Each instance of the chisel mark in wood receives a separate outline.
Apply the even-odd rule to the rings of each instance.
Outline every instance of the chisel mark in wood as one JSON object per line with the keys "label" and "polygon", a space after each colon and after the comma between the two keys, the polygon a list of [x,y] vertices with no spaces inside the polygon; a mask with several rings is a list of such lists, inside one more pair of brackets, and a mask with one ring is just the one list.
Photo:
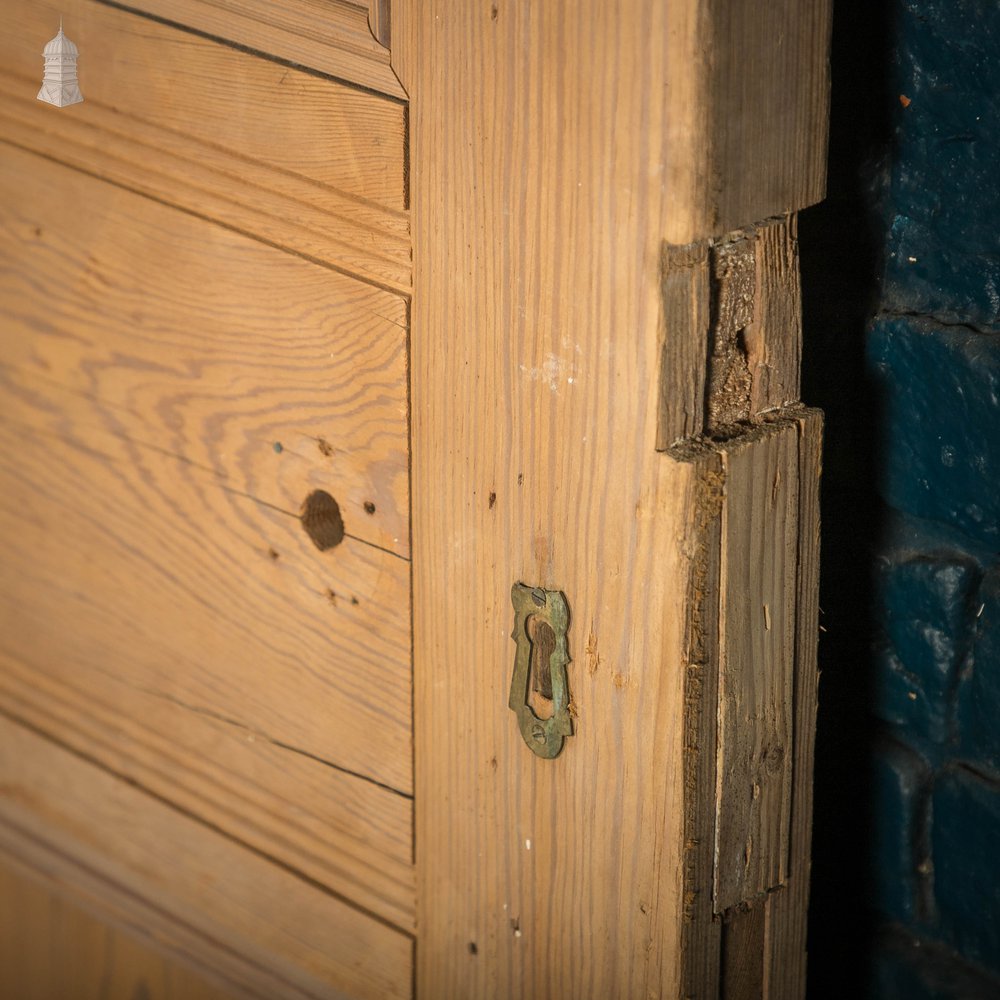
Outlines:
{"label": "chisel mark in wood", "polygon": [[706,425],[711,429],[745,420],[749,417],[752,380],[744,331],[753,320],[753,308],[756,288],[754,248],[753,239],[743,238],[714,247],[711,254],[712,271],[710,319],[711,353],[709,358],[706,409]]}

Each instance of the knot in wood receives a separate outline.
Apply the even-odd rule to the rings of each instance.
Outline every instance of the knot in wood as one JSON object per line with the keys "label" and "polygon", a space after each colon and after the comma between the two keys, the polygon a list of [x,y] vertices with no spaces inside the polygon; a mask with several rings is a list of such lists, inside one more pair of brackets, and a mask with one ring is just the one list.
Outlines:
{"label": "knot in wood", "polygon": [[345,536],[344,522],[337,501],[328,493],[322,490],[315,490],[306,497],[302,505],[300,519],[304,529],[315,546],[321,551],[326,551],[340,544]]}

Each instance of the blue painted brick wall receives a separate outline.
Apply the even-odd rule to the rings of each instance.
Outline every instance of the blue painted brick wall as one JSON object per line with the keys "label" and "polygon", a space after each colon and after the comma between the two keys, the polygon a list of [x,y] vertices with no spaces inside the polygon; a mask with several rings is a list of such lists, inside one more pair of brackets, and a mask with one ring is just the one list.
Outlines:
{"label": "blue painted brick wall", "polygon": [[1000,796],[996,781],[970,770],[959,762],[941,768],[935,778],[931,808],[932,852],[935,916],[934,928],[941,937],[963,955],[1000,974]]}
{"label": "blue painted brick wall", "polygon": [[877,490],[888,511],[875,556],[874,712],[884,727],[874,749],[872,784],[874,823],[873,900],[884,924],[870,985],[875,997],[1000,998],[1000,4],[995,0],[893,0],[891,94],[894,136],[880,198],[884,222],[885,259],[879,311],[868,333],[866,363],[873,393]]}
{"label": "blue painted brick wall", "polygon": [[[880,410],[879,425],[880,493],[895,508],[956,527],[980,542],[997,547],[1000,539],[1000,334],[977,333],[965,327],[945,326],[923,317],[880,317],[869,335],[868,358]],[[997,185],[1000,190],[1000,158]]]}
{"label": "blue painted brick wall", "polygon": [[883,302],[886,310],[935,316],[944,321],[996,327],[1000,318],[1000,257],[996,225],[1000,216],[1000,185],[997,180],[1000,146],[997,114],[1000,109],[1000,70],[997,56],[1000,39],[1000,5],[994,0],[907,0],[895,3],[892,30],[895,53],[891,96],[895,110],[894,147],[890,154],[890,188],[887,194],[887,248]]}
{"label": "blue painted brick wall", "polygon": [[879,717],[893,726],[897,737],[906,739],[928,758],[936,760],[955,733],[955,694],[968,662],[979,603],[978,594],[984,563],[991,562],[992,554],[986,548],[941,525],[896,512],[886,519],[875,564],[875,709]]}

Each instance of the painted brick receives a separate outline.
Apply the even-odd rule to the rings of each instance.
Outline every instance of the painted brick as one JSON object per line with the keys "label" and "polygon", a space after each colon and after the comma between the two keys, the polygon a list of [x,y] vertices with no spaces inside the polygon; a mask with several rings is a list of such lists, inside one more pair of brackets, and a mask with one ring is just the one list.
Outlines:
{"label": "painted brick", "polygon": [[934,894],[941,936],[962,955],[1000,974],[1000,786],[958,766],[941,772],[935,781],[932,807],[933,835]]}
{"label": "painted brick", "polygon": [[930,316],[950,324],[966,323],[985,331],[1000,331],[1000,254],[985,255],[962,244],[955,246],[941,228],[904,215],[896,214],[891,219],[885,245],[886,258],[882,302],[882,309],[889,313],[912,313]]}
{"label": "painted brick", "polygon": [[972,611],[971,604],[982,573],[974,557],[950,548],[915,553],[909,548],[885,547],[876,562],[876,615],[884,640],[876,660],[876,711],[883,719],[907,730],[909,734],[936,743],[945,743],[952,734],[953,699],[958,682],[959,667],[967,658]]}
{"label": "painted brick", "polygon": [[877,487],[886,501],[901,511],[946,523],[983,544],[996,548],[1000,540],[1000,415],[1000,335],[987,335],[914,317],[880,317],[870,330],[867,347],[868,364],[881,414],[875,426],[879,476]]}
{"label": "painted brick", "polygon": [[873,863],[872,878],[875,906],[886,917],[905,923],[914,923],[919,915],[925,856],[923,841],[926,791],[929,786],[929,771],[920,757],[905,745],[885,738],[875,746],[872,777],[873,805]]}
{"label": "painted brick", "polygon": [[974,613],[975,627],[971,659],[968,668],[964,671],[958,698],[957,720],[959,740],[963,756],[983,769],[992,769],[1000,774],[1000,563],[986,573],[981,587],[976,596],[977,607]]}
{"label": "painted brick", "polygon": [[927,520],[886,506],[875,513],[879,526],[879,554],[897,562],[903,562],[922,555],[974,565],[981,572],[990,566],[997,558],[997,552],[993,545],[980,543],[957,529],[939,521]]}
{"label": "painted brick", "polygon": [[921,744],[926,740],[933,747],[944,743],[948,738],[951,727],[950,704],[935,693],[926,690],[920,677],[907,669],[890,647],[881,646],[876,649],[874,658],[873,711],[882,720],[892,725],[897,733]]}
{"label": "painted brick", "polygon": [[883,928],[876,943],[871,981],[868,993],[869,1000],[996,1000],[1000,995],[1000,982],[984,970],[965,963],[955,954],[932,940],[913,935],[902,927]]}
{"label": "painted brick", "polygon": [[1000,152],[996,123],[1000,115],[1000,6],[995,0],[898,0],[894,5],[895,59],[892,76],[894,95],[894,144],[888,196],[889,218],[883,298],[884,310],[929,314],[944,320],[996,328],[1000,319],[1000,249],[996,234],[996,220],[1000,215],[1000,185],[996,181]]}
{"label": "painted brick", "polygon": [[[873,761],[875,908],[899,924],[891,935],[875,943],[869,993],[880,1000],[981,1000],[1000,996],[1000,786],[984,775],[1000,769],[1000,540],[1000,185],[997,181],[1000,145],[1000,4],[996,0],[888,0],[889,83],[888,106],[893,138],[874,159],[872,208],[881,207],[885,241],[878,317],[869,331],[866,347],[876,488],[898,523],[879,542],[874,582],[875,612],[874,710],[898,738],[906,740],[932,763],[924,765],[916,751],[877,745]],[[950,759],[960,754],[978,773]],[[904,869],[908,849],[916,875]],[[928,793],[930,769],[938,768]]]}

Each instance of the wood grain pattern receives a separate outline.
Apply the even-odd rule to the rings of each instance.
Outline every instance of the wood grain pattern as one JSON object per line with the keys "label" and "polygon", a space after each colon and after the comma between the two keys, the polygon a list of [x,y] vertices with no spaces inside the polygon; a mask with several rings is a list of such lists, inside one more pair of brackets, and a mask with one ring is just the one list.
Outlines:
{"label": "wood grain pattern", "polygon": [[703,13],[702,29],[710,38],[710,56],[703,65],[706,83],[706,101],[694,110],[705,117],[700,168],[706,171],[707,211],[715,221],[714,231],[719,234],[761,220],[798,210],[824,197],[829,95],[828,54],[832,12],[832,0],[773,0],[764,5],[751,0],[696,0],[695,4]]}
{"label": "wood grain pattern", "polygon": [[[665,146],[647,145],[650,158],[662,165],[662,177],[670,194],[674,209],[664,221],[662,238],[679,245],[724,234],[765,219],[798,210],[818,201],[824,196],[829,92],[828,46],[831,21],[831,0],[778,0],[765,8],[751,0],[681,0],[669,6],[667,33],[650,38],[667,55],[661,78],[667,100]],[[624,11],[617,16],[624,22],[635,14]]]}
{"label": "wood grain pattern", "polygon": [[[410,801],[373,780],[407,793],[411,780],[408,668],[406,662],[406,573],[390,576],[399,561],[367,546],[336,550],[337,565],[325,565],[292,518],[192,478],[186,465],[156,453],[147,457],[125,447],[114,457],[3,420],[0,433],[8,459],[0,465],[4,488],[0,524],[6,552],[0,616],[4,703],[12,710],[225,828],[233,835],[317,878],[405,928],[413,924]],[[385,662],[393,652],[400,666]]]}
{"label": "wood grain pattern", "polygon": [[[433,997],[674,997],[679,989],[683,823],[683,584],[689,573],[684,537],[695,485],[692,469],[655,452],[660,346],[660,246],[669,202],[652,159],[663,143],[664,5],[634,5],[627,17],[611,5],[420,3],[407,5],[412,32],[413,213],[416,263],[412,340],[418,900],[418,994]],[[526,749],[507,703],[514,649],[509,589],[516,580],[565,593],[570,611],[568,686],[577,712],[575,731],[558,759],[542,761]]]}
{"label": "wood grain pattern", "polygon": [[[127,682],[204,709],[339,766],[407,791],[410,783],[409,669],[406,659],[406,564],[369,546],[350,542],[328,554],[317,553],[294,518],[239,495],[228,494],[182,461],[156,451],[143,452],[111,437],[96,447],[74,435],[68,420],[62,437],[45,433],[4,413],[0,430],[7,452],[0,462],[5,486],[0,504],[5,545],[4,645],[10,653],[69,679],[85,664],[114,673]],[[379,754],[369,752],[368,733],[378,733]]]}
{"label": "wood grain pattern", "polygon": [[[240,995],[263,997],[396,997],[412,993],[413,864],[406,337],[411,265],[405,167],[406,108],[392,100],[107,4],[69,0],[64,5],[15,3],[0,48],[0,296],[6,314],[0,333],[0,532],[6,555],[0,582],[0,752],[0,848],[114,913],[114,918],[216,972]],[[42,47],[62,14],[80,50],[85,101],[76,115],[48,116],[35,99]],[[348,536],[329,552],[318,552],[298,521],[301,502],[315,488],[339,499]]]}
{"label": "wood grain pattern", "polygon": [[721,519],[726,487],[722,459],[717,450],[707,444],[687,444],[684,449],[674,449],[675,458],[693,463],[698,476],[696,501],[692,515],[696,535],[685,603],[687,608],[687,639],[685,652],[684,829],[684,913],[682,933],[682,979],[680,996],[694,1000],[715,1000],[720,990],[722,922],[714,916],[713,893],[715,867],[716,783],[719,675],[719,596],[721,572]]}
{"label": "wood grain pattern", "polygon": [[[5,10],[5,30],[0,49],[5,72],[35,83],[41,71],[41,48],[57,30],[61,13],[65,29],[80,49],[79,72],[86,103],[108,108],[118,116],[116,132],[128,132],[134,119],[201,141],[206,157],[239,170],[236,159],[255,161],[273,168],[274,187],[281,191],[284,173],[312,181],[318,190],[331,189],[396,210],[405,209],[405,106],[397,101],[386,100],[311,73],[217,43],[193,33],[90,0],[9,0]],[[59,129],[60,114],[44,115],[49,130]],[[90,122],[86,107],[80,107],[73,117]]]}
{"label": "wood grain pattern", "polygon": [[756,415],[796,402],[800,397],[800,380],[802,337],[801,294],[797,232],[797,219],[795,215],[755,227],[755,276],[756,296],[753,319],[744,332],[748,366],[752,380],[750,411]]}
{"label": "wood grain pattern", "polygon": [[680,0],[669,5],[669,31],[656,39],[664,52],[662,79],[668,100],[666,142],[660,153],[664,181],[672,195],[674,210],[664,222],[663,238],[678,245],[720,235],[768,218],[804,208],[823,198],[826,179],[826,135],[830,87],[828,57],[831,17],[831,0],[778,0],[765,8],[751,0]]}
{"label": "wood grain pattern", "polygon": [[18,1],[8,19],[13,22],[1,40],[0,109],[6,139],[196,213],[313,257],[387,287],[407,292],[411,276],[405,176],[405,109],[398,104],[314,76],[87,0],[72,0],[64,14],[75,22],[85,100],[71,115],[60,115],[36,101],[40,49],[63,10],[55,4]]}
{"label": "wood grain pattern", "polygon": [[[0,523],[6,553],[1,595],[4,702],[9,709],[237,836],[404,928],[413,927],[411,704],[408,563],[361,538],[395,543],[377,530],[380,521],[406,535],[405,380],[401,331],[380,314],[400,305],[396,298],[8,147],[0,169],[0,295],[10,311],[0,339],[0,438],[6,441]],[[326,554],[316,551],[296,517],[306,492],[324,487],[340,498],[351,537]]]}
{"label": "wood grain pattern", "polygon": [[141,690],[93,670],[81,669],[75,684],[48,676],[44,663],[21,662],[0,651],[0,705],[5,711],[227,833],[243,844],[327,887],[401,929],[413,932],[415,894],[412,858],[412,803],[408,798],[334,768],[233,719],[223,719],[158,692]]}
{"label": "wood grain pattern", "polygon": [[798,417],[799,449],[799,516],[795,672],[795,725],[789,874],[786,889],[769,896],[766,923],[765,952],[765,1000],[784,1000],[806,995],[807,919],[811,857],[814,746],[819,676],[817,660],[820,541],[819,499],[822,468],[822,414],[810,409]]}
{"label": "wood grain pattern", "polygon": [[353,83],[398,98],[405,98],[406,94],[390,66],[387,0],[282,0],[281,4],[268,0],[130,0],[128,7],[191,26],[218,37],[228,39],[324,72]]}
{"label": "wood grain pattern", "polygon": [[391,0],[368,0],[368,21],[372,33],[382,46],[387,49],[391,49]]}
{"label": "wood grain pattern", "polygon": [[723,922],[722,935],[722,958],[720,1000],[764,1000],[764,985],[766,900],[758,900],[754,905],[743,905],[728,912]]}
{"label": "wood grain pattern", "polygon": [[[709,134],[728,91],[710,91],[696,64],[725,56],[753,68],[771,58],[766,48],[750,52],[737,39],[716,53],[711,21],[724,15],[703,3],[479,5],[423,0],[394,5],[394,61],[411,96],[415,284],[412,336],[416,725],[417,729],[418,989],[431,996],[673,996],[680,989],[683,856],[683,670],[685,594],[693,548],[694,475],[691,466],[656,453],[662,314],[661,243],[689,244],[772,214],[820,197],[803,160],[823,164],[823,126],[781,143],[778,188],[761,184],[761,197],[720,200],[735,171],[769,171],[772,157],[737,164],[714,159]],[[511,661],[509,587],[517,580],[565,592],[570,606],[570,687],[577,710],[577,732],[555,762],[540,762],[527,752],[504,708]],[[800,67],[809,93],[826,91],[826,67],[820,57]],[[793,15],[787,45],[805,54],[817,39],[799,40]],[[734,128],[753,108],[731,108]]]}
{"label": "wood grain pattern", "polygon": [[[687,925],[711,908],[710,879],[694,902],[685,891],[716,839],[691,846],[690,782],[714,784],[712,710],[694,713],[695,687],[722,656],[724,702],[757,678],[760,646],[749,643],[747,669],[738,669],[742,517],[755,530],[752,466],[775,447],[784,461],[788,423],[754,432],[752,450],[693,461],[662,452],[664,399],[692,426],[691,371],[664,366],[664,243],[709,245],[726,232],[813,201],[823,188],[826,4],[781,0],[758,27],[748,0],[646,4],[521,4],[394,1],[392,59],[412,96],[414,271],[412,380],[419,943],[416,985],[424,997],[676,997],[693,979],[686,952],[694,947],[708,984],[746,971],[722,966],[719,928]],[[413,941],[381,921],[414,927],[408,833],[410,756],[405,482],[398,486],[407,303],[409,284],[409,215],[266,161],[213,152],[212,137],[131,111],[123,128],[111,97],[40,125],[32,99],[13,95],[36,70],[1,78],[5,138],[203,217],[179,240],[179,215],[119,190],[55,244],[28,211],[13,215],[16,251],[29,247],[58,270],[65,294],[36,309],[49,286],[11,250],[13,282],[32,337],[10,337],[0,449],[0,536],[11,539],[8,583],[0,588],[0,705],[39,732],[0,730],[0,845],[82,892],[256,996],[410,993]],[[215,0],[137,0],[145,10],[309,66],[380,66],[389,91],[389,54],[370,37],[368,4]],[[516,579],[565,592],[571,608],[569,681],[576,729],[560,759],[541,762],[524,747],[506,703],[512,662],[510,586]],[[300,483],[326,488],[331,434],[310,429],[323,412],[343,406],[356,481],[390,483],[388,519],[345,506],[345,519],[391,536],[315,551],[294,516]],[[805,913],[800,887],[790,910],[767,907],[748,939],[766,987]],[[720,651],[693,648],[690,588],[705,587],[703,640],[724,591]],[[315,348],[335,340],[380,373],[360,390]],[[154,294],[171,305],[168,319],[143,311],[150,261],[172,261],[176,243],[181,264]],[[363,278],[368,287],[329,285],[331,271],[236,237],[205,218]],[[756,822],[768,846],[798,801],[781,792]],[[78,187],[48,228],[103,185],[53,166],[50,180]],[[261,277],[275,269],[279,300],[260,316],[306,323],[278,336],[251,315],[276,293]],[[767,579],[782,600],[803,578],[793,562]],[[733,518],[720,510],[722,469],[737,482]],[[755,115],[799,130],[760,140]],[[752,277],[758,292],[773,275],[756,257]],[[142,235],[130,244],[121,222],[136,216]],[[151,19],[116,13],[127,30]],[[81,16],[110,6],[77,0]],[[303,454],[303,472],[275,463]],[[696,821],[714,833],[715,810]],[[769,703],[764,719],[789,721]],[[201,325],[221,314],[223,332]]]}
{"label": "wood grain pattern", "polygon": [[216,477],[221,485],[295,514],[310,491],[324,488],[340,502],[348,534],[405,556],[409,554],[406,353],[407,304],[399,298],[17,150],[3,146],[0,169],[0,295],[9,314],[0,341],[0,374],[7,396],[35,400],[52,395],[59,410],[98,440],[103,433],[128,438],[137,447],[157,448],[179,456]]}
{"label": "wood grain pattern", "polygon": [[721,535],[719,702],[714,901],[717,913],[749,901],[783,882],[787,872],[793,753],[793,697],[797,587],[799,493],[798,488],[798,426],[792,422],[768,424],[759,431],[727,443],[722,453],[726,490]]}
{"label": "wood grain pattern", "polygon": [[[699,475],[700,493],[691,517],[698,533],[688,587],[687,679],[685,689],[685,903],[682,997],[788,998],[804,996],[812,753],[815,718],[816,603],[818,592],[818,486],[822,415],[800,407],[786,408],[729,440],[689,442],[670,449],[676,459],[690,463]],[[786,752],[791,764],[791,817],[780,774],[760,774],[760,747],[776,732],[775,713],[787,724],[794,713],[794,731]],[[730,883],[746,880],[775,865],[785,872],[783,884],[736,891],[754,902],[731,903],[722,917],[712,890],[728,859]],[[794,600],[782,613],[791,623],[791,644],[770,601],[760,638],[763,581],[788,600],[787,580],[793,580]],[[774,691],[783,663],[791,663],[793,691]],[[738,856],[741,837],[765,858]],[[733,726],[733,703],[746,715],[741,725]],[[773,539],[760,536],[764,524],[775,533]],[[733,589],[741,606],[733,609]],[[760,511],[773,504],[765,518]]]}
{"label": "wood grain pattern", "polygon": [[680,441],[701,435],[705,425],[708,336],[711,325],[711,254],[707,240],[680,247],[664,244],[662,266],[663,321],[658,433],[657,446],[659,450],[666,450]]}
{"label": "wood grain pattern", "polygon": [[319,998],[357,997],[378,1000],[411,995],[412,940],[120,780],[7,719],[0,719],[0,847],[54,880],[65,880],[70,871],[74,888],[90,900],[103,900],[104,913],[156,941],[159,947],[209,967],[246,993],[260,997]]}
{"label": "wood grain pattern", "polygon": [[201,219],[205,219],[335,269],[378,287],[406,295],[410,288],[410,247],[406,217],[329,192],[320,196],[293,179],[283,186],[301,188],[294,195],[275,191],[270,170],[244,160],[238,186],[231,175],[200,157],[203,150],[186,136],[168,134],[138,122],[130,126],[127,135],[111,135],[113,112],[90,105],[88,124],[67,116],[60,120],[58,131],[39,130],[37,120],[39,104],[13,92],[12,78],[0,71],[0,122],[7,142],[181,209]]}
{"label": "wood grain pattern", "polygon": [[[521,44],[541,48],[558,37],[562,49],[579,34],[575,24],[588,21],[609,31],[613,39],[635,41],[636,65],[629,72],[655,69],[655,83],[634,108],[621,99],[622,127],[613,135],[616,146],[634,148],[635,164],[647,171],[641,182],[627,189],[633,197],[650,182],[665,191],[670,207],[654,228],[659,238],[679,246],[719,236],[769,218],[786,215],[820,201],[825,193],[830,75],[828,60],[833,0],[778,0],[764,9],[752,0],[676,0],[660,11],[647,11],[628,4],[609,5],[606,21],[593,14],[590,0],[548,4],[545,39],[525,36]],[[425,73],[417,0],[394,0],[392,66],[414,101]],[[598,71],[589,84],[581,80],[579,95],[592,95],[602,87],[619,94],[622,80]],[[480,55],[481,41],[466,35],[451,57],[474,62]],[[500,24],[501,5],[493,2],[474,14]],[[629,131],[629,115],[641,115],[646,130],[640,136]],[[605,155],[610,146],[595,146],[592,155]],[[647,29],[644,35],[632,34],[637,27]]]}
{"label": "wood grain pattern", "polygon": [[15,1000],[53,1000],[57,998],[88,1000],[224,1000],[235,995],[229,989],[213,984],[178,961],[169,959],[146,943],[82,910],[31,878],[5,866],[0,869],[0,995]]}

